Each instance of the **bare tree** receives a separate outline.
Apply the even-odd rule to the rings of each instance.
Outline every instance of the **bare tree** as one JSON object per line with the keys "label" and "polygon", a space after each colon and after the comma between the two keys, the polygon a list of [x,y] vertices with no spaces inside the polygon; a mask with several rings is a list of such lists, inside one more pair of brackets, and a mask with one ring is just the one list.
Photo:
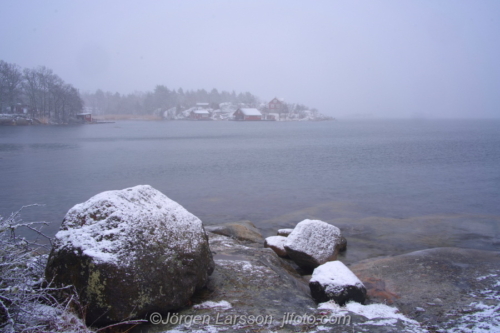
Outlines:
{"label": "bare tree", "polygon": [[48,118],[57,123],[66,123],[79,112],[80,112],[83,106],[83,102],[78,91],[72,86],[64,82],[61,78],[45,67],[41,67],[34,69],[24,69],[24,82],[23,87],[28,100],[32,108],[33,112],[32,117],[40,116]]}
{"label": "bare tree", "polygon": [[8,63],[0,59],[0,113],[3,112],[9,108],[11,113],[12,111],[13,113],[15,105],[21,101],[22,89],[22,82],[23,78],[21,70],[18,65]]}

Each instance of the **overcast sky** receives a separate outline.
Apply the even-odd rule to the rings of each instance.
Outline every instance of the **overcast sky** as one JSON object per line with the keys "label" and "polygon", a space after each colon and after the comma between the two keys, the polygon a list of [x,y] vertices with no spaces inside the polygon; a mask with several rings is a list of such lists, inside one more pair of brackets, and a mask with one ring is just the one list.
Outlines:
{"label": "overcast sky", "polygon": [[317,108],[323,113],[339,117],[359,115],[378,117],[500,117],[500,0],[444,1],[233,1],[44,1],[0,0],[0,59],[26,67],[47,66],[66,81],[82,91],[101,90],[124,93],[139,91],[152,91],[159,83],[171,88],[218,90],[250,92],[267,102],[275,96]]}

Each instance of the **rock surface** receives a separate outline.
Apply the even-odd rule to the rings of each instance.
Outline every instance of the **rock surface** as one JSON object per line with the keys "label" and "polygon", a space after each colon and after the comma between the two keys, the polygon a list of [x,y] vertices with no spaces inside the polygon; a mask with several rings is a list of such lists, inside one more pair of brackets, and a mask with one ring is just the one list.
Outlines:
{"label": "rock surface", "polygon": [[455,248],[436,248],[409,253],[393,257],[369,259],[350,266],[351,270],[362,280],[367,289],[370,302],[385,303],[397,306],[403,314],[421,323],[431,331],[448,332],[448,331],[471,332],[481,330],[500,331],[500,252]]}
{"label": "rock surface", "polygon": [[315,269],[310,280],[309,285],[312,297],[318,302],[325,302],[332,300],[340,305],[344,305],[346,302],[353,301],[360,303],[364,303],[366,296],[366,289],[362,282],[357,278],[355,274],[340,261],[332,261],[319,266]]}
{"label": "rock surface", "polygon": [[287,253],[284,247],[285,241],[286,241],[286,237],[280,236],[270,236],[265,239],[265,243],[264,246],[265,247],[272,249],[278,256],[283,257],[287,257]]}
{"label": "rock surface", "polygon": [[307,220],[299,222],[287,238],[284,246],[287,252],[288,256],[302,268],[306,270],[311,270],[326,262],[336,260],[341,243],[341,231],[336,227],[320,220]]}
{"label": "rock surface", "polygon": [[[333,303],[321,303],[318,307],[312,298],[307,284],[285,260],[281,259],[270,249],[262,248],[262,244],[252,244],[228,237],[208,232],[211,248],[214,252],[215,270],[209,280],[207,288],[196,294],[193,300],[195,304],[176,313],[161,318],[165,324],[139,325],[131,333],[156,332],[242,332],[364,332],[376,333],[389,332],[419,332],[419,324],[398,313],[396,308],[378,304],[366,306],[356,303],[348,303],[345,308]],[[206,319],[204,322],[195,321],[196,317]],[[312,319],[317,320],[312,323],[306,321]],[[181,316],[183,321],[179,323]]]}
{"label": "rock surface", "polygon": [[47,280],[59,285],[73,284],[79,293],[81,302],[86,305],[86,320],[88,324],[103,325],[131,318],[142,318],[152,311],[164,312],[185,306],[195,291],[203,288],[214,268],[214,264],[207,237],[201,221],[178,204],[150,186],[142,185],[122,190],[103,192],[78,205],[69,210],[55,239],[46,270]]}
{"label": "rock surface", "polygon": [[264,239],[261,233],[252,222],[248,221],[239,221],[230,223],[215,225],[206,226],[205,230],[217,234],[235,238],[237,240],[263,244],[264,243]]}

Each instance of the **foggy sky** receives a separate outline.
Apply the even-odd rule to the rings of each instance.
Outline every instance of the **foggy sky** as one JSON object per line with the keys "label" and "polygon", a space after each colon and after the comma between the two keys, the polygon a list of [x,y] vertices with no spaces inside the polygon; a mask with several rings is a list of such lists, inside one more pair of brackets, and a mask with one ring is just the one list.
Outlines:
{"label": "foggy sky", "polygon": [[124,93],[153,90],[160,83],[171,89],[213,89],[253,93],[265,101],[276,97],[318,108],[320,112],[337,117],[368,116],[373,117],[448,118],[452,117],[471,118],[500,117],[500,1],[250,1],[10,1],[2,0],[0,14],[0,59],[26,67],[47,66],[64,80],[82,91],[101,90]]}

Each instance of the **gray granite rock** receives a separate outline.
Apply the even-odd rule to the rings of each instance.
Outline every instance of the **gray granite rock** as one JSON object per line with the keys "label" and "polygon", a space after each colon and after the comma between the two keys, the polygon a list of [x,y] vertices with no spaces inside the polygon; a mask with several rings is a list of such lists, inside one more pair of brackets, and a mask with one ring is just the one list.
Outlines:
{"label": "gray granite rock", "polygon": [[302,268],[306,270],[312,270],[320,265],[330,261],[336,260],[341,244],[341,231],[336,227],[325,222],[317,220],[306,220],[299,222],[287,238],[284,246],[287,252],[288,256]]}
{"label": "gray granite rock", "polygon": [[139,319],[154,311],[164,312],[185,306],[196,291],[205,286],[209,275],[214,271],[214,264],[207,237],[201,221],[178,204],[150,186],[144,185],[117,191],[110,191],[101,193],[80,204],[74,206],[66,215],[60,230],[56,235],[46,269],[46,277],[56,285],[74,285],[79,295],[81,304],[85,305],[86,323],[94,325],[105,325],[129,319]]}
{"label": "gray granite rock", "polygon": [[245,220],[246,221],[241,221],[222,224],[212,225],[205,227],[206,231],[225,236],[231,237],[241,241],[255,243],[264,244],[264,239],[261,233],[252,222]]}
{"label": "gray granite rock", "polygon": [[332,261],[319,266],[315,269],[309,282],[312,297],[318,302],[325,302],[332,300],[340,305],[344,305],[346,302],[353,301],[360,303],[364,303],[366,296],[366,289],[362,282],[340,261]]}
{"label": "gray granite rock", "polygon": [[398,307],[403,314],[421,323],[432,331],[445,332],[451,330],[462,331],[473,331],[482,327],[487,327],[490,331],[500,330],[500,252],[495,252],[456,248],[436,248],[414,252],[393,257],[370,259],[351,265],[350,268],[366,286],[370,302],[391,304]]}

